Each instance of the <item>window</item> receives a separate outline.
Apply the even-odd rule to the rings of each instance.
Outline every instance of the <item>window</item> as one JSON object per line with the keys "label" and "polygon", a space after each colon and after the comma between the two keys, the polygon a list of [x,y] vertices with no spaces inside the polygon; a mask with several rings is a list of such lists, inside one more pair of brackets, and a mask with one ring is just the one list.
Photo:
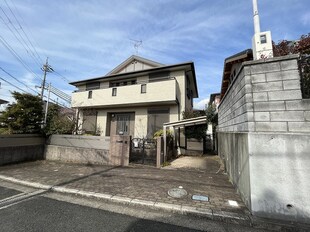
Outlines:
{"label": "window", "polygon": [[117,88],[112,88],[112,96],[116,96],[117,94]]}
{"label": "window", "polygon": [[82,124],[83,130],[87,133],[89,133],[95,135],[97,131],[97,118],[98,112],[94,109],[87,109],[83,110],[83,126]]}
{"label": "window", "polygon": [[124,114],[119,114],[121,115],[117,115],[117,122],[116,129],[116,133],[120,135],[128,135],[130,130],[130,115]]}
{"label": "window", "polygon": [[264,35],[260,35],[260,38],[261,44],[267,43],[267,41],[266,34],[262,34]]}
{"label": "window", "polygon": [[86,91],[91,90],[100,89],[100,82],[94,82],[90,83],[86,83]]}
{"label": "window", "polygon": [[110,81],[109,83],[109,87],[116,87],[121,86],[132,85],[136,84],[136,79],[132,80],[134,79],[126,79],[126,80]]}
{"label": "window", "polygon": [[141,93],[146,93],[146,84],[141,84]]}
{"label": "window", "polygon": [[165,72],[161,72],[153,73],[149,74],[149,82],[153,82],[158,81],[165,79],[168,79],[170,75],[170,72],[168,71],[163,71]]}
{"label": "window", "polygon": [[153,138],[154,133],[159,130],[163,128],[163,123],[165,123],[169,122],[170,117],[169,112],[169,108],[157,108],[153,109],[149,109],[148,112],[148,119],[147,134],[149,138]]}
{"label": "window", "polygon": [[92,97],[92,91],[89,91],[88,94],[88,99],[91,99]]}

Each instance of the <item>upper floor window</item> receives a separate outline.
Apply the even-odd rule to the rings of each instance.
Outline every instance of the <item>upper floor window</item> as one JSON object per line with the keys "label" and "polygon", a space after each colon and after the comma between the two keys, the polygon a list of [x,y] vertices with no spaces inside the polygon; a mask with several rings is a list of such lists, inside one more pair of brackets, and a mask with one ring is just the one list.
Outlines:
{"label": "upper floor window", "polygon": [[91,90],[100,89],[100,82],[93,82],[89,83],[86,83],[86,91]]}
{"label": "upper floor window", "polygon": [[112,96],[116,96],[117,94],[117,88],[112,88]]}
{"label": "upper floor window", "polygon": [[127,80],[122,80],[114,81],[110,81],[109,86],[112,87],[124,86],[129,85],[133,85],[137,83],[136,79],[133,80],[131,79]]}
{"label": "upper floor window", "polygon": [[149,76],[149,82],[153,82],[158,81],[165,79],[168,79],[170,75],[170,72],[168,71],[164,71],[162,72],[150,73]]}
{"label": "upper floor window", "polygon": [[89,91],[88,94],[88,99],[91,99],[92,97],[92,91]]}
{"label": "upper floor window", "polygon": [[146,84],[141,84],[141,93],[146,93]]}

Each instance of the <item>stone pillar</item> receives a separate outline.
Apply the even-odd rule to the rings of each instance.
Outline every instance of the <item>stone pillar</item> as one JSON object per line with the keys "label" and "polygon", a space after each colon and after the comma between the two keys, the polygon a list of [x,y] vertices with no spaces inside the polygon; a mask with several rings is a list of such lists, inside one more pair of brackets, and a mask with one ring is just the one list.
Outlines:
{"label": "stone pillar", "polygon": [[131,146],[131,136],[121,135],[115,135],[110,137],[110,156],[109,163],[110,165],[119,166],[128,166],[129,164],[129,157]]}

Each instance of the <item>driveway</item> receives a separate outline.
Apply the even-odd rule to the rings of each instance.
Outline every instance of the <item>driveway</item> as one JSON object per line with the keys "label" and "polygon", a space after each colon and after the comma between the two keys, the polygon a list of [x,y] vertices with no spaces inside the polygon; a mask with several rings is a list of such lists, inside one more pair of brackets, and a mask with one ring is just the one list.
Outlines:
{"label": "driveway", "polygon": [[197,170],[206,171],[210,173],[222,173],[223,171],[223,165],[221,159],[216,155],[205,155],[201,156],[182,156],[178,158],[171,162],[171,164],[163,168],[164,169],[192,169]]}

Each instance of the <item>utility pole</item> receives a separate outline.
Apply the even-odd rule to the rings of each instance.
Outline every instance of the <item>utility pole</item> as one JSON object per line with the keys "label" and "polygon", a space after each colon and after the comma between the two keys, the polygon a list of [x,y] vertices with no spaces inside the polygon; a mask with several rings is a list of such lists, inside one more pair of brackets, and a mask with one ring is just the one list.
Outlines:
{"label": "utility pole", "polygon": [[42,68],[41,68],[44,73],[44,74],[41,87],[41,98],[43,101],[43,97],[45,86],[47,72],[52,72],[54,71],[50,65],[48,63],[48,58],[47,56],[46,62],[43,66]]}
{"label": "utility pole", "polygon": [[50,97],[51,87],[51,83],[49,83],[48,90],[48,96],[46,104],[45,112],[44,119],[44,127],[46,125],[47,119],[48,110]]}

